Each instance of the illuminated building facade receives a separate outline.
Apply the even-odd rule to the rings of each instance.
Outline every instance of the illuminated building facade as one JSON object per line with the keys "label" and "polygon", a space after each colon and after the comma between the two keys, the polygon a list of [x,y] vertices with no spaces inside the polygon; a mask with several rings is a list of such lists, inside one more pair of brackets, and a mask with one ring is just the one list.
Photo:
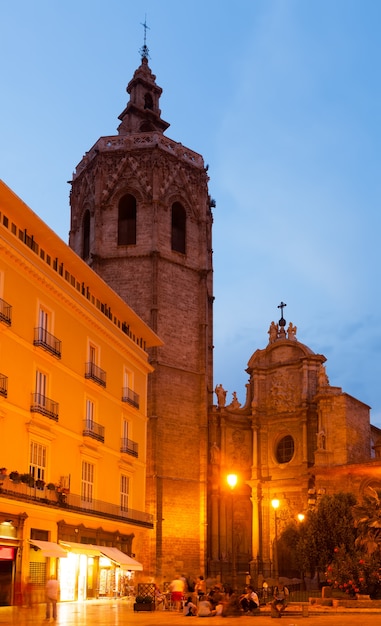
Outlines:
{"label": "illuminated building facade", "polygon": [[[256,584],[262,578],[276,578],[276,573],[293,578],[300,573],[292,570],[292,559],[282,548],[281,536],[286,527],[297,522],[297,515],[318,504],[319,497],[326,493],[351,492],[360,497],[368,485],[381,489],[380,430],[370,424],[370,410],[368,406],[329,383],[324,364],[327,359],[298,341],[296,328],[291,322],[287,327],[283,314],[278,323],[272,322],[269,329],[269,342],[265,348],[256,350],[248,362],[247,372],[249,376],[245,402],[242,406],[234,393],[231,403],[226,402],[226,392],[220,384],[216,386],[217,404],[209,416],[210,440],[208,531],[208,562],[210,575],[230,579],[234,562],[238,578],[242,583],[248,570]],[[232,513],[232,496],[225,477],[232,472],[238,476],[234,494],[234,509]]]}
{"label": "illuminated building facade", "polygon": [[117,136],[101,137],[77,165],[72,181],[70,246],[136,311],[163,341],[165,345],[149,349],[150,362],[154,368],[148,391],[147,509],[154,515],[155,523],[151,546],[152,573],[160,583],[182,573],[196,576],[205,571],[206,537],[206,498],[208,410],[213,401],[212,358],[212,211],[213,202],[208,194],[208,177],[202,156],[163,135],[169,124],[162,119],[159,102],[162,91],[148,65],[148,52],[144,47],[140,66],[126,88],[131,98],[121,116]]}
{"label": "illuminated building facade", "polygon": [[149,570],[149,535],[153,527],[153,516],[146,512],[145,495],[146,473],[147,383],[152,367],[148,362],[147,350],[162,342],[125,302],[118,296],[7,187],[0,182],[0,534],[0,605],[20,602],[20,590],[29,577],[38,592],[43,590],[46,577],[53,572],[60,580],[62,600],[71,600],[102,596],[123,588],[134,571]]}

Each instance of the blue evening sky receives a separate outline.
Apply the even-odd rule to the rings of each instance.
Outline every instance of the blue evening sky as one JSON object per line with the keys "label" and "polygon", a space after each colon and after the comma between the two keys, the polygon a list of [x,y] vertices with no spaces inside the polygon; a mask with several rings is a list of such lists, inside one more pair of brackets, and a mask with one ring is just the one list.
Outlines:
{"label": "blue evening sky", "polygon": [[218,203],[214,211],[215,349],[215,384],[220,383],[244,403],[247,362],[254,351],[267,345],[270,321],[279,319],[278,303],[286,301],[285,318],[298,326],[297,339],[325,357],[330,383],[372,406],[371,421],[381,427],[380,220],[381,4],[380,0],[145,0],[64,0],[0,0],[0,73],[1,79],[0,178],[67,242],[69,227],[69,184],[75,166],[100,136],[117,134],[118,117],[129,99],[124,89],[139,65],[145,15],[151,68],[164,91],[161,100],[162,117],[171,124],[165,135],[202,154],[209,167],[211,195]]}

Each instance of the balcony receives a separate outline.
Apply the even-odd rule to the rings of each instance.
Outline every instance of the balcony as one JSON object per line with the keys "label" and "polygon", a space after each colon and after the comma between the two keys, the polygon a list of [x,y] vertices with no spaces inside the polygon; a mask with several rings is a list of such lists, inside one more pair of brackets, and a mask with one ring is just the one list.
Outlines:
{"label": "balcony", "polygon": [[105,430],[104,426],[98,424],[92,420],[86,419],[83,422],[83,433],[82,431],[83,436],[87,436],[92,438],[103,443],[104,443],[104,434]]}
{"label": "balcony", "polygon": [[122,402],[125,402],[130,404],[136,408],[139,409],[139,395],[127,387],[126,387],[122,389]]}
{"label": "balcony", "polygon": [[126,438],[122,438],[121,441],[121,445],[120,452],[128,454],[137,458],[138,456],[138,443]]}
{"label": "balcony", "polygon": [[85,378],[90,379],[102,386],[106,388],[106,372],[92,362],[87,362],[85,365]]}
{"label": "balcony", "polygon": [[34,339],[33,344],[42,348],[58,358],[61,358],[61,341],[48,332],[45,328],[41,327],[34,328]]}
{"label": "balcony", "polygon": [[39,413],[55,421],[58,421],[59,411],[59,404],[56,402],[39,393],[32,393],[32,399],[31,404],[30,411],[35,413]]}
{"label": "balcony", "polygon": [[7,397],[8,385],[8,377],[2,374],[0,374],[0,395],[6,398]]}
{"label": "balcony", "polygon": [[0,297],[0,322],[2,322],[10,326],[11,324],[12,310],[12,306],[2,299]]}
{"label": "balcony", "polygon": [[[0,483],[0,493],[10,499],[20,502],[32,502],[42,507],[57,508],[64,508],[77,514],[88,515],[90,510],[91,515],[101,518],[125,522],[138,526],[153,529],[153,516],[149,513],[128,508],[125,510],[118,505],[108,502],[94,499],[90,502],[83,502],[80,495],[72,493],[65,493],[64,499],[61,494],[55,490],[49,490],[46,485],[41,489],[35,486],[31,487],[23,483],[14,483],[7,475]],[[80,523],[80,516],[77,522]]]}

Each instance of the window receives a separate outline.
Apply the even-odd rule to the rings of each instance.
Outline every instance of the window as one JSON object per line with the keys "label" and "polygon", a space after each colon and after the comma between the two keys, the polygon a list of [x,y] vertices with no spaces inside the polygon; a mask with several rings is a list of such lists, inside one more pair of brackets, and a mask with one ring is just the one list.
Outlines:
{"label": "window", "polygon": [[130,481],[129,477],[125,475],[121,475],[120,487],[121,509],[121,510],[125,512],[128,511],[129,488],[129,481]]}
{"label": "window", "polygon": [[86,401],[86,419],[87,427],[90,429],[94,421],[94,417],[95,409],[94,402],[88,399]]}
{"label": "window", "polygon": [[47,392],[47,376],[43,372],[36,370],[35,390],[36,396],[36,400],[39,404],[44,405],[46,400]]}
{"label": "window", "polygon": [[146,93],[144,97],[144,108],[147,109],[153,110],[153,101],[152,97],[150,93]]}
{"label": "window", "polygon": [[83,503],[92,503],[93,499],[94,481],[94,465],[86,461],[82,461],[82,466],[81,492],[81,499]]}
{"label": "window", "polygon": [[171,242],[172,250],[185,254],[186,248],[186,215],[185,210],[181,204],[177,202],[172,205],[172,240]]}
{"label": "window", "polygon": [[134,196],[128,194],[120,198],[118,210],[118,245],[132,245],[136,244],[136,200]]}
{"label": "window", "polygon": [[127,440],[128,440],[129,432],[129,423],[126,419],[122,419],[122,439]]}
{"label": "window", "polygon": [[92,344],[90,344],[89,347],[89,362],[92,364],[96,365],[98,360],[98,351],[96,347]]}
{"label": "window", "polygon": [[47,343],[47,335],[49,328],[49,315],[47,311],[43,308],[39,308],[38,323],[38,327],[39,341],[43,341],[41,342]]}
{"label": "window", "polygon": [[45,480],[46,462],[47,454],[47,450],[46,446],[38,442],[32,441],[30,445],[29,473],[33,476],[35,480]]}
{"label": "window", "polygon": [[276,450],[276,460],[280,463],[288,463],[292,458],[294,454],[294,440],[289,434],[281,439],[277,445]]}
{"label": "window", "polygon": [[90,211],[86,210],[83,218],[82,237],[83,235],[82,250],[82,259],[88,259],[90,252]]}

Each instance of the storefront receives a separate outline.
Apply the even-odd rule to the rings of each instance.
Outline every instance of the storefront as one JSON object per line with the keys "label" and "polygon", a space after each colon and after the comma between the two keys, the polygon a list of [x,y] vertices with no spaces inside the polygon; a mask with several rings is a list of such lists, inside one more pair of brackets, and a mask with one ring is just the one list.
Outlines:
{"label": "storefront", "polygon": [[92,598],[111,597],[121,597],[126,594],[127,588],[133,584],[134,571],[142,571],[143,567],[139,562],[113,547],[100,546],[61,541],[59,545],[66,553],[66,558],[59,559],[58,573],[61,601],[72,601],[77,600],[81,601]]}
{"label": "storefront", "polygon": [[14,584],[16,579],[16,562],[19,546],[19,541],[16,537],[16,530],[12,520],[0,522],[0,606],[9,606],[20,599],[15,596],[19,595],[19,587]]}

